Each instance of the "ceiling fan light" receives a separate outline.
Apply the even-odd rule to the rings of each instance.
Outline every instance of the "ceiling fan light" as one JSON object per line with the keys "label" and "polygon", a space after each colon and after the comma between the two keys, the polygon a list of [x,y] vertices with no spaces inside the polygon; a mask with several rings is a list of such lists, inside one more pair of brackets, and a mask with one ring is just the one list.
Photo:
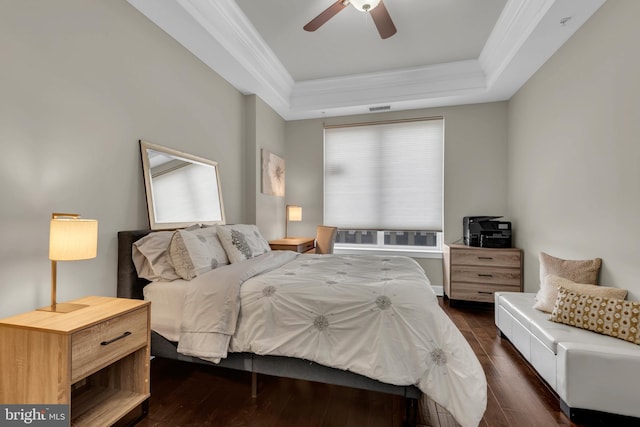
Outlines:
{"label": "ceiling fan light", "polygon": [[350,4],[354,6],[357,10],[364,12],[368,12],[372,10],[379,4],[381,0],[350,0]]}

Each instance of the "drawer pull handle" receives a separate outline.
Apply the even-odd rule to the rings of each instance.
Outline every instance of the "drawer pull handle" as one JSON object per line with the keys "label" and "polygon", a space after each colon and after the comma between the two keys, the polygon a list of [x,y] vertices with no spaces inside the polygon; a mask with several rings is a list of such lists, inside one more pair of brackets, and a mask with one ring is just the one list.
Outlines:
{"label": "drawer pull handle", "polygon": [[494,292],[482,291],[478,291],[479,294],[483,294],[492,295],[493,293]]}
{"label": "drawer pull handle", "polygon": [[494,257],[478,256],[478,259],[487,260],[492,260],[493,258]]}
{"label": "drawer pull handle", "polygon": [[479,272],[478,276],[481,277],[493,277],[493,275],[491,274],[480,274]]}
{"label": "drawer pull handle", "polygon": [[110,344],[114,342],[124,338],[132,334],[131,332],[127,331],[121,335],[117,337],[107,341],[103,341],[102,340],[101,345],[105,346]]}

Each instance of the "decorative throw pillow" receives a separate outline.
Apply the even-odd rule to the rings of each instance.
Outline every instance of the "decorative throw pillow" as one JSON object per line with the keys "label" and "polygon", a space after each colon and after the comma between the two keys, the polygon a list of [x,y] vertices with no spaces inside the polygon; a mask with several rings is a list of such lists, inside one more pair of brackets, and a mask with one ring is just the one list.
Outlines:
{"label": "decorative throw pillow", "polygon": [[169,256],[171,264],[178,275],[185,280],[190,280],[199,275],[223,265],[230,264],[225,251],[217,235],[217,231],[215,227],[205,227],[194,230],[178,230],[173,233],[169,247]]}
{"label": "decorative throw pillow", "polygon": [[614,337],[640,345],[640,302],[628,301],[612,298],[586,295],[561,287],[558,292],[558,297],[550,319],[555,322],[577,327]]}
{"label": "decorative throw pillow", "polygon": [[256,225],[246,224],[240,224],[236,225],[217,225],[218,235],[231,263],[233,263],[252,258],[270,251],[270,247],[268,243],[260,233]]}
{"label": "decorative throw pillow", "polygon": [[596,296],[619,299],[624,299],[627,294],[627,290],[618,288],[579,283],[554,275],[545,276],[540,285],[540,290],[536,297],[536,302],[533,307],[543,312],[552,313],[557,298],[559,286],[561,286],[568,290],[578,292],[585,295]]}
{"label": "decorative throw pillow", "polygon": [[132,252],[132,259],[139,277],[152,281],[172,281],[180,278],[176,273],[170,262],[167,250],[173,233],[172,231],[158,231],[150,233],[133,243]]}
{"label": "decorative throw pillow", "polygon": [[[536,301],[544,300],[548,300],[543,289],[543,281],[546,276],[552,274],[572,281],[578,283],[596,285],[601,265],[602,260],[599,258],[588,260],[566,260],[554,257],[543,252],[539,252],[540,274],[540,289],[536,296]],[[547,304],[545,304],[546,308],[550,310]],[[554,297],[552,301],[555,301],[555,294]]]}
{"label": "decorative throw pillow", "polygon": [[600,257],[588,260],[566,260],[554,257],[541,251],[539,255],[540,267],[540,282],[546,276],[550,274],[565,278],[577,283],[591,284],[596,286],[602,261]]}

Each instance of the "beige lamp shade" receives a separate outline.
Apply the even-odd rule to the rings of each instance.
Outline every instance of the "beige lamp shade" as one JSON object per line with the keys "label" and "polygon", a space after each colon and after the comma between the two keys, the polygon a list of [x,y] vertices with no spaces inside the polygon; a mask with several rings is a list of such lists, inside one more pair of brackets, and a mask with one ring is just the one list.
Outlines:
{"label": "beige lamp shade", "polygon": [[290,221],[302,221],[302,209],[300,206],[292,205],[287,205],[287,220]]}
{"label": "beige lamp shade", "polygon": [[51,262],[51,305],[37,310],[64,313],[68,313],[85,307],[85,305],[69,303],[57,303],[57,261],[64,261],[85,260],[97,257],[98,220],[83,219],[77,214],[53,213],[50,222],[49,255]]}
{"label": "beige lamp shade", "polygon": [[302,221],[302,207],[295,205],[286,205],[286,210],[285,233],[285,238],[289,237],[288,236],[288,225],[289,221],[295,221],[297,222]]}
{"label": "beige lamp shade", "polygon": [[97,251],[98,221],[90,219],[81,219],[74,214],[66,216],[62,214],[57,218],[55,213],[50,221],[49,259],[53,261],[62,261],[83,260],[97,257]]}

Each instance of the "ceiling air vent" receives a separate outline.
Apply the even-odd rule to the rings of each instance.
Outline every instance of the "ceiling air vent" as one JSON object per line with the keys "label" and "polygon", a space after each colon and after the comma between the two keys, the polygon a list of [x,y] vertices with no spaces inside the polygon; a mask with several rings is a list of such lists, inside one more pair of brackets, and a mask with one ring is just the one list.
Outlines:
{"label": "ceiling air vent", "polygon": [[386,106],[381,106],[369,107],[370,112],[377,112],[381,111],[390,110],[390,105],[384,105]]}

